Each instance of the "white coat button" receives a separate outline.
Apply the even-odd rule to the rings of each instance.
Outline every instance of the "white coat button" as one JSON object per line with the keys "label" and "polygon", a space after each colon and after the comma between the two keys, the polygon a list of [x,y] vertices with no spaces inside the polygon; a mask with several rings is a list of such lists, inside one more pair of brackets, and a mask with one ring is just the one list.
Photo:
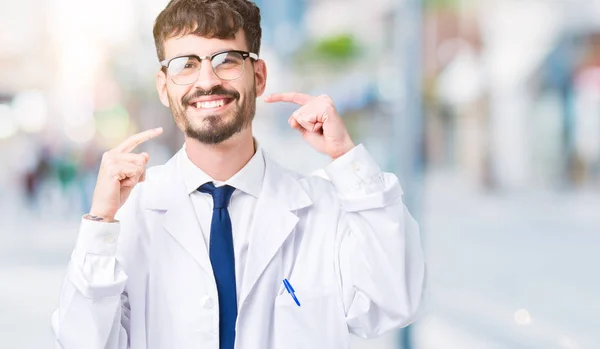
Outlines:
{"label": "white coat button", "polygon": [[360,164],[356,162],[353,162],[352,165],[353,170],[356,172],[360,170]]}
{"label": "white coat button", "polygon": [[206,309],[211,309],[214,307],[215,303],[213,298],[209,296],[204,296],[202,299],[202,306]]}
{"label": "white coat button", "polygon": [[107,236],[105,237],[104,237],[103,241],[107,243],[114,243],[115,240],[113,236]]}

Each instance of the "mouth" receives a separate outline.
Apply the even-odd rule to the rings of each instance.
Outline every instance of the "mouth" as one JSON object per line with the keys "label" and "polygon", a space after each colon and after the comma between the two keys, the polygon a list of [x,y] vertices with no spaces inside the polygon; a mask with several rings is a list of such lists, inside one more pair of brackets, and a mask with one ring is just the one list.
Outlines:
{"label": "mouth", "polygon": [[219,99],[215,99],[208,101],[198,101],[189,103],[189,105],[192,109],[200,111],[210,111],[212,112],[221,110],[226,108],[230,104],[235,100],[231,98],[221,98]]}

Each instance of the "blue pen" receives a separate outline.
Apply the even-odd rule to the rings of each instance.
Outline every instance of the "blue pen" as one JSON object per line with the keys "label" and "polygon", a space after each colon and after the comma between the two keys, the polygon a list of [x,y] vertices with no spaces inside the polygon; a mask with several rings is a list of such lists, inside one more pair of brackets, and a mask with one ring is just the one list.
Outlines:
{"label": "blue pen", "polygon": [[283,279],[283,283],[286,289],[290,294],[297,305],[300,306],[300,303],[295,294],[295,292],[292,286],[288,280],[287,279]]}

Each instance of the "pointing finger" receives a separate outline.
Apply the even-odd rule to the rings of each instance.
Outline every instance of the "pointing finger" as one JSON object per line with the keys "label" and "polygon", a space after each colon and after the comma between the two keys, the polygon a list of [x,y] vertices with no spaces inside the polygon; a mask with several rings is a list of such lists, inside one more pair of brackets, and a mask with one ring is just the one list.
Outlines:
{"label": "pointing finger", "polygon": [[308,95],[296,92],[289,92],[287,93],[276,93],[269,96],[265,98],[265,102],[271,103],[278,102],[287,102],[294,103],[300,105],[305,105],[314,98]]}
{"label": "pointing finger", "polygon": [[127,153],[133,151],[136,147],[145,142],[163,133],[162,127],[158,127],[160,128],[151,129],[131,136],[114,149],[118,152]]}

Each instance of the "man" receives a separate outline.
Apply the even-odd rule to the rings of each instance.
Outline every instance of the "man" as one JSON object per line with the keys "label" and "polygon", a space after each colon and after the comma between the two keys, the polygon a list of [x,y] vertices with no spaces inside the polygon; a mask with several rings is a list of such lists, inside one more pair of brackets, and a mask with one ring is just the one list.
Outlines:
{"label": "man", "polygon": [[253,140],[252,129],[256,98],[264,93],[267,76],[265,62],[258,58],[261,36],[259,8],[247,0],[172,0],[158,17],[153,31],[161,68],[157,75],[157,88],[162,103],[171,109],[176,125],[185,133],[185,145],[167,164],[144,170],[150,155],[132,153],[136,146],[161,134],[161,128],[136,134],[103,155],[90,213],[84,216],[61,295],[59,308],[51,318],[57,346],[64,349],[123,348],[181,349],[190,348],[217,349],[348,348],[348,332],[367,338],[412,322],[420,302],[425,268],[416,224],[401,201],[402,191],[395,176],[382,172],[362,145],[355,146],[328,96],[313,97],[297,93],[276,94],[266,98],[266,102],[292,102],[301,106],[288,120],[310,145],[333,158],[325,170],[329,179],[300,176],[276,165]]}

